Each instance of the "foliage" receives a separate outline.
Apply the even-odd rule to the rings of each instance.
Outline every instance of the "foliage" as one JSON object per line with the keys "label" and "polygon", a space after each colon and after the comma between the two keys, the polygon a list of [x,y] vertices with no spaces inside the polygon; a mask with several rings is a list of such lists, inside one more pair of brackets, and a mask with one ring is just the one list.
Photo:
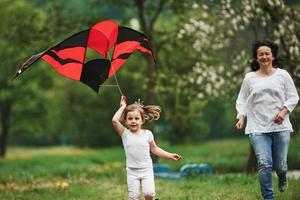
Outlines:
{"label": "foliage", "polygon": [[[213,138],[236,137],[234,129],[235,113],[234,104],[241,81],[245,72],[249,70],[250,50],[250,42],[255,39],[268,37],[278,42],[288,71],[292,74],[297,87],[299,88],[299,13],[299,2],[295,1],[267,0],[257,1],[244,0],[240,1],[218,0],[207,1],[203,0],[191,1],[153,1],[143,1],[148,23],[153,15],[157,19],[152,31],[151,43],[157,58],[155,85],[156,103],[162,107],[162,117],[156,124],[156,137],[171,143],[195,143]],[[107,81],[106,85],[115,85],[101,87],[99,94],[95,95],[90,89],[79,83],[59,76],[47,63],[39,61],[13,82],[9,79],[19,65],[32,54],[42,51],[73,34],[105,19],[112,19],[125,26],[131,26],[141,31],[142,25],[138,20],[138,12],[135,7],[135,1],[117,1],[89,0],[84,3],[79,0],[71,0],[67,5],[63,0],[51,1],[36,0],[32,1],[19,0],[11,2],[4,0],[0,4],[2,9],[0,14],[2,21],[0,28],[0,57],[2,61],[0,79],[0,108],[6,108],[7,102],[12,103],[9,135],[8,139],[10,144],[37,145],[52,145],[56,144],[86,146],[93,147],[119,145],[120,139],[116,135],[111,125],[111,118],[118,106],[119,94],[114,78]],[[147,87],[149,82],[147,76],[147,62],[142,55],[137,53],[128,60],[117,75],[120,86],[129,103],[141,98],[148,105]],[[299,119],[300,107],[298,106],[292,115],[293,124],[297,132],[300,126]],[[159,16],[153,11],[162,5]]]}
{"label": "foliage", "polygon": [[[250,50],[251,46],[250,42],[256,39],[268,38],[273,40],[279,44],[281,51],[280,55],[283,59],[285,68],[290,72],[295,82],[297,88],[299,88],[299,72],[300,68],[299,63],[299,34],[300,24],[299,5],[294,2],[286,3],[282,0],[266,0],[260,1],[244,0],[239,2],[228,0],[221,0],[218,9],[209,9],[206,4],[198,4],[196,0],[191,6],[192,13],[201,13],[198,15],[190,15],[178,33],[178,37],[191,42],[194,50],[199,53],[198,59],[194,60],[193,74],[189,75],[193,84],[197,85],[199,93],[197,98],[206,98],[207,95],[216,97],[220,96],[227,97],[227,101],[233,101],[233,97],[235,97],[239,86],[245,72],[250,71],[249,62],[251,58]],[[299,124],[297,119],[299,118],[299,107],[294,111],[293,122],[297,132],[299,132]],[[249,40],[244,40],[244,38],[249,38]],[[206,89],[201,91],[201,87]],[[245,46],[248,53],[245,51]]]}
{"label": "foliage", "polygon": [[[29,135],[37,131],[41,134],[40,130],[38,130],[39,125],[34,124],[30,125],[28,122],[24,123],[24,116],[21,117],[21,114],[27,114],[27,120],[33,120],[37,117],[39,117],[45,113],[45,105],[40,102],[44,102],[44,97],[41,92],[41,91],[50,87],[52,81],[48,79],[47,75],[42,73],[42,70],[38,69],[35,73],[41,75],[37,76],[31,76],[30,74],[22,81],[31,81],[32,83],[28,85],[23,85],[23,83],[19,81],[12,83],[11,78],[16,69],[19,65],[26,57],[28,52],[36,52],[38,46],[43,46],[43,34],[41,34],[45,22],[44,13],[37,9],[34,9],[33,5],[22,0],[12,2],[4,0],[0,3],[2,9],[1,14],[1,22],[0,43],[1,51],[0,56],[1,60],[0,89],[0,104],[1,116],[0,147],[1,157],[5,154],[6,141],[11,129],[11,125],[18,121],[16,128],[22,131],[26,130]],[[14,115],[15,112],[20,113],[20,115]],[[49,80],[43,82],[42,80]]]}

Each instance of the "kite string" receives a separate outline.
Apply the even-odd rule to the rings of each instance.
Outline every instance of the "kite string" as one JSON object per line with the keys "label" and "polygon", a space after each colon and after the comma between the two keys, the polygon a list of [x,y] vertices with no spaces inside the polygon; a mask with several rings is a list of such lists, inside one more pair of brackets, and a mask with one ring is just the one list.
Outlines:
{"label": "kite string", "polygon": [[108,87],[119,87],[117,85],[103,84],[102,83],[101,87],[105,86]]}
{"label": "kite string", "polygon": [[108,52],[108,54],[109,60],[111,64],[111,68],[112,68],[115,80],[118,88],[121,95],[122,97],[123,95],[122,91],[119,85],[117,77],[112,63],[111,58],[109,54]]}

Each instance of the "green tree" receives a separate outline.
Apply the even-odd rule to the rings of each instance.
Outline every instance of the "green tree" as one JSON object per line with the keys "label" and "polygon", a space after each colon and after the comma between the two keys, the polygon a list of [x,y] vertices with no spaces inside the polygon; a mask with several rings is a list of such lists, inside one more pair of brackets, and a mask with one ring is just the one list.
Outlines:
{"label": "green tree", "polygon": [[[26,111],[31,110],[31,114],[27,116],[29,120],[43,113],[43,107],[39,107],[39,102],[43,101],[43,97],[40,92],[42,88],[47,88],[52,81],[45,82],[41,81],[44,77],[41,69],[36,71],[36,76],[30,73],[28,75],[23,81],[27,82],[25,83],[17,80],[12,83],[11,78],[17,68],[27,56],[37,51],[36,47],[42,45],[41,40],[42,36],[40,32],[43,28],[45,22],[43,13],[32,5],[22,0],[13,2],[5,0],[0,3],[2,9],[0,14],[1,20],[0,31],[0,56],[1,60],[0,91],[1,128],[0,137],[0,154],[3,158],[5,156],[7,141],[11,126],[15,126],[15,123],[20,124],[19,121],[12,124],[12,122],[16,116],[14,112],[17,110],[26,112]],[[33,112],[31,109],[38,109]],[[25,115],[21,116],[24,120]]]}

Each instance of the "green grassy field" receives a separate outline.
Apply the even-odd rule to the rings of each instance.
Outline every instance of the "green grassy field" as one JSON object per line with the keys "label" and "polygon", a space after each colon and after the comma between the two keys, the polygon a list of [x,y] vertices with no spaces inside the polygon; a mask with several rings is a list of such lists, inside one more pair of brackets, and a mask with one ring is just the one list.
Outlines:
{"label": "green grassy field", "polygon": [[[59,199],[86,200],[95,199],[127,199],[127,194],[123,148],[121,147],[108,148],[95,150],[85,149],[56,147],[50,148],[9,148],[7,158],[0,161],[0,200],[21,199],[35,200],[42,199],[48,200]],[[249,200],[260,199],[260,195],[258,183],[256,175],[245,175],[244,170],[249,148],[249,144],[247,139],[215,141],[196,145],[175,146],[161,145],[165,149],[183,154],[183,160],[176,162],[160,159],[159,163],[166,163],[170,165],[174,171],[178,171],[183,164],[192,163],[207,163],[211,165],[214,171],[213,176],[202,176],[191,179],[170,180],[156,179],[156,188],[157,196],[160,200],[175,199],[187,199],[194,200],[201,199],[214,200],[218,199],[227,200]],[[284,194],[280,194],[275,186],[277,200],[291,200],[300,199],[299,187],[300,179],[289,179],[289,189]],[[300,146],[292,141],[289,155],[293,168],[297,168],[299,164],[300,150]],[[274,185],[277,186],[277,179],[274,179]]]}

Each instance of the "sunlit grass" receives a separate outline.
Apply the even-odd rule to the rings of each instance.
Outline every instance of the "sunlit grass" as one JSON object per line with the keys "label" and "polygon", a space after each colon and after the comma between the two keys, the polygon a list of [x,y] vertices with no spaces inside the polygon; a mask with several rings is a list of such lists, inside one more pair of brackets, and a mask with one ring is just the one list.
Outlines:
{"label": "sunlit grass", "polygon": [[73,147],[61,148],[63,147],[49,147],[45,148],[12,148],[7,152],[6,159],[10,160],[17,159],[27,159],[39,156],[47,156],[56,155],[54,156],[61,155],[84,155],[88,153],[90,151],[87,149],[81,149]]}

